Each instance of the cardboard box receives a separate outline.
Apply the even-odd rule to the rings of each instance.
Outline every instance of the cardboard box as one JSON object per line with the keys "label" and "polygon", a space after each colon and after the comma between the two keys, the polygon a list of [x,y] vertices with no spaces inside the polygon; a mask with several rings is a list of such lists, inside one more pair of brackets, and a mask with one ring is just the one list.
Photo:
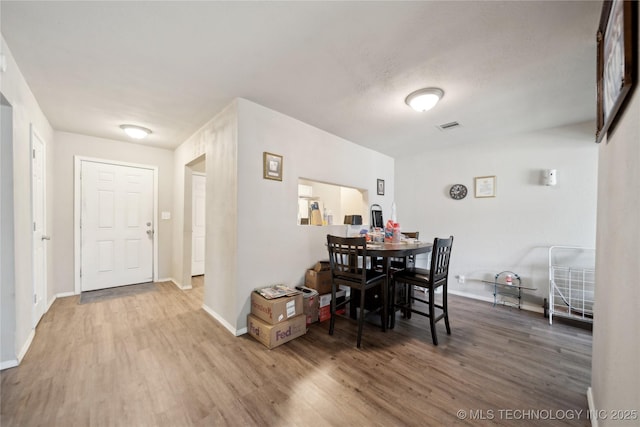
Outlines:
{"label": "cardboard box", "polygon": [[[331,297],[331,292],[329,292],[329,293],[321,295],[320,294],[319,300],[320,298],[319,305],[320,307],[324,307],[330,305]],[[339,303],[344,300],[345,297],[346,299],[346,290],[339,290],[337,291],[336,292],[336,298],[338,302]]]}
{"label": "cardboard box", "polygon": [[306,271],[305,278],[305,286],[309,288],[314,289],[320,294],[331,293],[332,279],[330,270],[326,270],[316,271],[315,269],[311,269]]}
{"label": "cardboard box", "polygon": [[328,261],[320,261],[316,263],[313,269],[314,271],[318,272],[328,270],[330,270],[330,262]]}
{"label": "cardboard box", "polygon": [[307,327],[312,323],[318,322],[319,302],[319,295],[317,291],[303,286],[296,286],[296,289],[301,291],[303,294],[303,312],[307,319]]}
{"label": "cardboard box", "polygon": [[292,296],[271,299],[267,299],[255,291],[251,295],[251,314],[265,321],[270,324],[276,324],[282,322],[299,315],[303,314],[303,297],[302,292]]}
{"label": "cardboard box", "polygon": [[306,316],[301,314],[274,325],[270,324],[249,313],[247,320],[247,328],[249,334],[268,348],[271,349],[283,344],[305,334],[306,334]]}
{"label": "cardboard box", "polygon": [[[330,307],[330,305],[326,305],[328,306],[320,307],[319,311],[318,322],[322,322],[331,318]],[[347,314],[346,313],[346,307],[345,309],[344,307],[337,310],[336,309],[336,314],[341,315]]]}
{"label": "cardboard box", "polygon": [[[318,321],[322,322],[331,318],[330,311],[331,293],[326,294],[319,296],[319,303],[320,307],[319,310]],[[346,297],[346,290],[340,290],[336,292],[336,297],[337,303],[343,302]],[[346,313],[346,307],[342,307],[335,312],[342,315]]]}

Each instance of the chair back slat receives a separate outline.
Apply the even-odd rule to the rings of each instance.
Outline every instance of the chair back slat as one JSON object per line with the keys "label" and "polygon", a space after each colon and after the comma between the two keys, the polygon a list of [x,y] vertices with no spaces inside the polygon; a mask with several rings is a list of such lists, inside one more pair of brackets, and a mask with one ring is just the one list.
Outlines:
{"label": "chair back slat", "polygon": [[431,259],[430,278],[433,286],[437,287],[440,282],[447,280],[453,239],[453,236],[447,239],[436,238],[433,245]]}
{"label": "chair back slat", "polygon": [[361,281],[365,280],[365,275],[363,270],[359,265],[359,259],[366,259],[366,239],[363,237],[353,238],[349,238],[327,235],[327,240],[330,262],[331,273],[333,278],[342,278],[354,281]]}

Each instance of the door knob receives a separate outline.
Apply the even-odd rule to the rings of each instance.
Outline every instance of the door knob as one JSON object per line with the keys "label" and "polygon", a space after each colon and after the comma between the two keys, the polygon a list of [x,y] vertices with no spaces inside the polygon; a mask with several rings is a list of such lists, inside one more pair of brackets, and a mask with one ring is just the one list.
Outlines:
{"label": "door knob", "polygon": [[145,232],[150,236],[148,237],[152,237],[154,234],[154,230],[152,229],[148,230]]}

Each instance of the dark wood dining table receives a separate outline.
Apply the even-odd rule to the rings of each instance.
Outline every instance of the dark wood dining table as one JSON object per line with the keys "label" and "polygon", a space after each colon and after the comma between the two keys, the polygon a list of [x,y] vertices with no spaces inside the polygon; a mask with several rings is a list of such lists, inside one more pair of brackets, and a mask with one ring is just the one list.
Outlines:
{"label": "dark wood dining table", "polygon": [[[388,242],[380,243],[368,242],[366,253],[367,257],[376,258],[380,258],[384,261],[382,263],[383,271],[387,277],[383,290],[388,296],[388,314],[394,315],[391,297],[389,294],[389,286],[393,270],[391,267],[391,260],[394,258],[402,258],[423,253],[428,253],[432,251],[432,242],[412,241],[404,241],[400,242]],[[355,304],[350,304],[351,309],[350,312],[351,317],[355,318]]]}

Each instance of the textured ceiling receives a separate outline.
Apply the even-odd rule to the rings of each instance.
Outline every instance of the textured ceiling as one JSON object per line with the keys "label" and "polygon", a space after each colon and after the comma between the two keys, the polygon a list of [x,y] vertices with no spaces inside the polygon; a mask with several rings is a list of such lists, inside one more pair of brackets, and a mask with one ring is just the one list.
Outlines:
{"label": "textured ceiling", "polygon": [[[118,127],[121,123],[135,123],[154,130],[147,144],[170,148],[180,144],[236,97],[246,98],[354,142],[391,155],[403,155],[432,148],[504,138],[514,134],[595,120],[595,36],[602,2],[589,1],[423,2],[70,2],[15,2],[3,0],[0,4],[1,31],[31,89],[55,129],[119,140],[127,140]],[[440,86],[445,92],[444,100],[428,113],[415,113],[404,104],[405,95],[421,87]],[[435,126],[454,120],[463,126],[445,133]]]}

